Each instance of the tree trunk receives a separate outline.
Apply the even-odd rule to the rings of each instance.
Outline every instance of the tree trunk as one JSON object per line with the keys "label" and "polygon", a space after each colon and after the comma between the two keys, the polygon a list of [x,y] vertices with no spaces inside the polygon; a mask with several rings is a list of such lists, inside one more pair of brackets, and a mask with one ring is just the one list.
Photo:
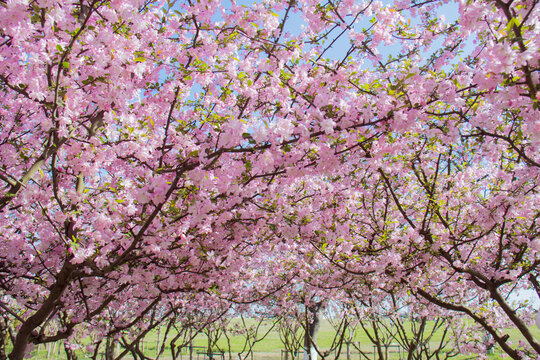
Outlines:
{"label": "tree trunk", "polygon": [[111,337],[107,337],[106,341],[105,356],[105,360],[113,360],[115,356],[115,340]]}
{"label": "tree trunk", "polygon": [[57,275],[56,281],[50,288],[49,296],[45,300],[37,311],[23,322],[18,331],[14,342],[12,351],[9,356],[9,360],[23,360],[29,343],[31,339],[33,331],[44,322],[54,309],[68,285],[72,274],[74,270],[73,266],[67,261]]}
{"label": "tree trunk", "polygon": [[0,318],[0,360],[7,360],[6,341],[9,335],[8,334],[8,330],[7,321],[6,321],[2,318]]}
{"label": "tree trunk", "polygon": [[69,347],[65,342],[64,344],[64,349],[66,354],[67,360],[78,360],[78,359],[74,351],[69,348]]}
{"label": "tree trunk", "polygon": [[192,339],[193,339],[192,333],[192,329],[190,326],[190,330],[189,334],[190,338],[189,343],[189,360],[193,360],[193,343]]}
{"label": "tree trunk", "polygon": [[321,303],[317,303],[316,305],[311,308],[309,308],[306,310],[312,313],[313,320],[310,324],[309,320],[306,325],[306,332],[304,338],[304,360],[317,360],[317,353],[316,346],[317,336],[320,326],[320,321],[318,312],[321,306]]}

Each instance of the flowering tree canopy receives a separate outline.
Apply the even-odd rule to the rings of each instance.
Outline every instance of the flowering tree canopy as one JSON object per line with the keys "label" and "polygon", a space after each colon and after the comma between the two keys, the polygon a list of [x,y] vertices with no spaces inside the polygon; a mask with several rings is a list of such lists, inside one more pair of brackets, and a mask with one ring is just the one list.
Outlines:
{"label": "flowering tree canopy", "polygon": [[[464,314],[489,333],[495,343],[514,359],[539,356],[540,345],[527,328],[534,322],[533,308],[514,294],[529,288],[540,294],[539,276],[540,58],[539,8],[537,0],[421,1],[288,0],[248,2],[120,0],[4,0],[0,2],[0,297],[2,340],[8,334],[9,359],[22,359],[33,345],[84,336],[110,336],[129,329],[143,329],[150,314],[165,318],[178,310],[228,301],[251,303],[281,296],[285,307],[288,292],[306,291],[321,297],[344,290],[366,299],[377,289],[414,298],[426,308]],[[512,345],[504,328],[517,327],[524,340]]]}

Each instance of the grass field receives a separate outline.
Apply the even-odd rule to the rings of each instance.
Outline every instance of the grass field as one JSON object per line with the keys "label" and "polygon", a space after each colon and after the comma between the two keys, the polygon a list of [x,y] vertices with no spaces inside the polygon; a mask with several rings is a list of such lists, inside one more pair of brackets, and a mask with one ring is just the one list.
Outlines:
{"label": "grass field", "polygon": [[[253,345],[253,353],[248,356],[246,348],[242,354],[245,340],[242,336],[229,336],[229,340],[222,335],[213,348],[214,353],[218,353],[220,350],[224,352],[223,357],[214,355],[212,360],[240,360],[239,354],[248,360],[284,360],[282,353],[284,346],[277,331],[275,327],[265,338]],[[203,334],[198,334],[191,343],[194,347],[190,356],[188,348],[184,348],[182,352],[182,360],[209,360],[207,355],[202,354],[208,346],[208,338]],[[31,359],[66,359],[62,343],[51,344],[47,347],[41,346],[33,350]],[[158,340],[163,341],[165,329],[163,328],[147,335],[143,344],[144,354],[150,358],[155,359],[157,352]],[[321,327],[317,339],[319,348],[324,351],[329,349],[335,336],[335,331],[328,321],[321,321]],[[358,329],[353,340],[358,347],[371,359],[375,359],[373,352],[373,345],[364,331]],[[169,342],[176,332],[171,331],[166,342],[167,346],[159,359],[168,360],[172,359]],[[366,359],[351,345],[348,360],[361,360]],[[397,347],[390,347],[387,359],[391,360],[400,359]],[[519,341],[519,336],[517,330],[509,330],[510,341]],[[431,340],[431,346],[435,347],[440,340],[441,335],[439,331]],[[347,360],[346,348],[344,344],[339,357],[340,360]],[[265,334],[271,326],[266,324],[261,327],[258,334]],[[499,358],[500,351],[496,350],[488,356],[493,359]],[[535,327],[531,329],[535,337],[540,338],[540,330]],[[476,359],[476,356],[459,356],[452,359]],[[79,359],[89,359],[81,352],[77,352]],[[335,359],[335,353],[331,353],[326,359]],[[301,349],[296,358],[302,360]],[[123,359],[133,359],[130,353]],[[97,359],[104,359],[103,354]],[[290,355],[286,360],[293,360]]]}

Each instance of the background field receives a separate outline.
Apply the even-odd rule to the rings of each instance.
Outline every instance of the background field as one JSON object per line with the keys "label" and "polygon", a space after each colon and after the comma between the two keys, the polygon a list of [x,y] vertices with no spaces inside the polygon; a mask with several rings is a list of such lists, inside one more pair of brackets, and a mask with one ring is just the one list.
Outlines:
{"label": "background field", "polygon": [[[268,335],[254,345],[252,354],[248,355],[247,348],[242,352],[246,338],[229,334],[229,341],[223,335],[212,350],[214,354],[211,360],[285,360],[283,352],[285,348],[275,327]],[[208,344],[208,337],[201,333],[193,339],[191,357],[187,346],[182,350],[181,360],[209,360],[209,356],[205,354]],[[62,342],[33,349],[31,359],[66,359]],[[158,340],[163,341],[165,327],[147,335],[143,344],[144,354],[151,359],[156,359]],[[335,336],[335,330],[327,320],[323,320],[317,339],[319,346],[323,351],[329,349]],[[355,344],[372,359],[376,359],[373,353],[373,346],[365,332],[358,328],[354,340]],[[168,360],[172,359],[169,344],[170,339],[175,335],[176,331],[171,331],[168,335],[165,349],[158,359]],[[398,351],[398,346],[389,348],[388,359],[394,360],[403,358]],[[349,360],[365,360],[354,347],[350,345]],[[510,335],[510,342],[519,341],[518,331],[510,329],[506,332]],[[436,347],[442,334],[438,332],[431,341],[431,346]],[[500,358],[501,352],[495,347],[494,353],[488,355],[490,359]],[[339,358],[341,360],[347,360],[346,347],[344,343]],[[270,328],[270,323],[261,327],[258,334],[265,334]],[[540,339],[540,330],[535,327],[531,329],[535,337]],[[468,356],[463,355],[452,359],[476,359],[478,356]],[[78,359],[89,359],[81,352],[77,352]],[[335,359],[335,354],[331,353],[326,359],[330,360]],[[301,350],[297,355],[296,359],[302,360]],[[130,353],[123,359],[133,359]],[[104,359],[104,355],[100,354],[99,359]],[[217,355],[223,350],[223,355]],[[287,360],[293,360],[289,355]],[[254,320],[250,321],[255,324]]]}

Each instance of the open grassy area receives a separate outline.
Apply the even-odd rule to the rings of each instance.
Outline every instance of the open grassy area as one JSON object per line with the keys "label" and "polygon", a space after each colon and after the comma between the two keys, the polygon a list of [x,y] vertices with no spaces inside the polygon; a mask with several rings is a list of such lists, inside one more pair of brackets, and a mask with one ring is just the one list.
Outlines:
{"label": "open grassy area", "polygon": [[[248,356],[246,360],[275,360],[284,359],[282,352],[285,349],[276,326],[268,335],[254,345],[253,350],[254,354]],[[247,356],[247,348],[244,348],[245,338],[241,336],[229,334],[228,339],[222,335],[213,347],[214,354],[223,351],[223,360],[238,360]],[[66,358],[62,343],[55,344],[51,344],[47,347],[41,346],[33,351],[32,359],[56,359],[60,360]],[[153,331],[146,336],[143,347],[145,355],[151,358],[156,358],[158,340],[163,341],[165,329],[163,328],[158,331]],[[329,322],[324,320],[321,325],[317,340],[320,348],[323,352],[329,349],[335,336],[336,332]],[[191,355],[192,360],[208,360],[208,356],[203,354],[208,346],[208,337],[201,333],[196,336],[192,342],[193,349]],[[353,341],[370,359],[374,359],[373,352],[373,345],[366,334],[361,328],[357,328]],[[168,334],[165,351],[159,358],[166,360],[172,359],[169,344],[170,340],[177,332],[172,331]],[[365,359],[351,344],[349,355],[349,360],[360,360]],[[399,347],[394,346],[389,348],[388,359],[401,359],[398,352]],[[510,342],[518,341],[520,337],[517,330],[510,330],[506,332],[510,335]],[[438,331],[431,340],[430,344],[434,349],[440,340],[442,332]],[[268,323],[259,328],[259,337],[266,333],[272,325]],[[182,360],[190,360],[189,350],[186,346],[182,352]],[[341,360],[347,360],[346,346],[343,345],[339,358]],[[540,339],[540,330],[534,327],[532,331],[535,336]],[[458,356],[453,359],[473,359],[477,356]],[[500,351],[496,349],[490,358],[499,358]],[[82,352],[78,352],[79,359],[88,359]],[[301,349],[295,359],[302,359]],[[328,355],[328,359],[335,359],[335,353]],[[214,355],[214,360],[221,360],[221,356]],[[133,359],[130,353],[124,359]],[[432,322],[426,327],[429,331]],[[251,320],[251,325],[255,324],[255,320]],[[294,360],[289,356],[287,360]],[[98,359],[102,358],[101,354]]]}

